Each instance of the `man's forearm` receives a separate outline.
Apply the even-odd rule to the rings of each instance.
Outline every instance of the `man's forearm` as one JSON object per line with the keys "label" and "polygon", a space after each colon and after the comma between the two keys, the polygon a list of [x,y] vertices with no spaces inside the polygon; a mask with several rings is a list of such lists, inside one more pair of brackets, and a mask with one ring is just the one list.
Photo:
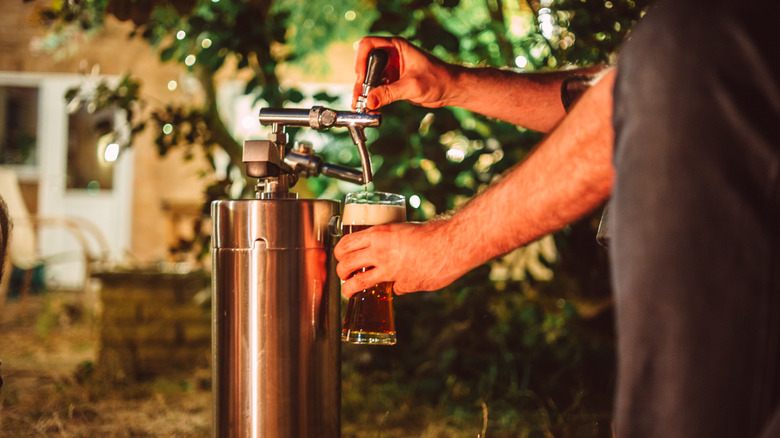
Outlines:
{"label": "man's forearm", "polygon": [[[342,237],[334,252],[338,260],[337,273],[344,281],[341,291],[347,296],[382,281],[394,281],[396,293],[440,289],[474,268],[575,220],[598,205],[609,195],[614,175],[612,164],[613,132],[611,120],[614,73],[610,72],[582,96],[571,112],[525,161],[507,173],[503,179],[475,197],[451,217],[419,224],[403,223],[381,225]],[[358,275],[351,275],[365,265],[373,268]]]}
{"label": "man's forearm", "polygon": [[614,134],[612,126],[612,88],[614,81],[614,71],[610,71],[580,99],[571,112],[525,161],[513,169],[500,181],[473,199],[445,223],[446,232],[464,268],[470,269],[525,244],[574,221],[597,206],[609,196],[614,176],[612,161]]}
{"label": "man's forearm", "polygon": [[561,84],[565,79],[574,75],[592,75],[604,70],[605,66],[590,67],[564,71],[521,73],[488,67],[453,67],[451,71],[452,79],[451,93],[446,105],[461,107],[488,116],[541,132],[550,132],[566,115],[561,99]]}

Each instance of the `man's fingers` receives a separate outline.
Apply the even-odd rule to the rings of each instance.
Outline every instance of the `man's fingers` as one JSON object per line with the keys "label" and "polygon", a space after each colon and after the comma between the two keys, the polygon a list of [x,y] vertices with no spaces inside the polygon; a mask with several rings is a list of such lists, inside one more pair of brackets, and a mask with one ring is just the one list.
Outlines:
{"label": "man's fingers", "polygon": [[345,280],[354,273],[358,273],[363,268],[374,266],[369,262],[367,262],[365,253],[361,252],[352,252],[343,256],[337,264],[336,269],[337,274],[340,278]]}
{"label": "man's fingers", "polygon": [[354,251],[358,251],[369,247],[371,242],[370,234],[372,230],[368,229],[355,233],[347,234],[342,237],[334,249],[334,255],[337,260],[341,260],[346,255]]}
{"label": "man's fingers", "polygon": [[389,86],[380,86],[374,88],[369,94],[366,101],[366,107],[370,110],[375,110],[387,104],[392,102],[392,98],[389,90]]}
{"label": "man's fingers", "polygon": [[366,104],[369,110],[374,110],[399,100],[412,100],[417,96],[413,96],[407,86],[410,82],[408,79],[404,78],[386,85],[378,86],[372,89],[368,96]]}
{"label": "man's fingers", "polygon": [[341,239],[334,249],[334,255],[338,261],[336,268],[337,275],[341,278],[345,279],[362,268],[371,266],[370,264],[366,264],[367,258],[371,256],[364,251],[370,246],[371,239],[366,236],[368,229],[360,232],[346,235]]}
{"label": "man's fingers", "polygon": [[[362,93],[362,85],[366,76],[366,67],[369,55],[372,50],[379,48],[386,50],[389,57],[387,66],[384,73],[384,77],[385,81],[392,83],[400,79],[400,64],[401,62],[399,48],[400,40],[396,39],[380,37],[364,37],[360,42],[358,46],[355,63],[355,71],[357,75],[356,81],[353,91],[353,98],[352,107],[355,108],[357,103],[357,99]],[[387,98],[372,101],[370,97],[367,103],[368,109],[376,109],[399,99],[393,98],[391,93]],[[373,107],[370,102],[374,103]]]}
{"label": "man's fingers", "polygon": [[404,287],[404,284],[395,282],[393,286],[393,291],[396,295],[400,295],[413,292],[417,292],[417,290],[412,289]]}
{"label": "man's fingers", "polygon": [[373,110],[397,101],[404,100],[424,106],[430,106],[431,102],[422,96],[423,92],[418,81],[419,79],[414,77],[406,76],[398,80],[385,85],[378,86],[372,89],[368,96],[367,103],[368,110]]}
{"label": "man's fingers", "polygon": [[349,298],[356,293],[369,288],[383,281],[382,278],[382,274],[377,272],[377,269],[372,269],[365,272],[359,272],[349,279],[344,281],[342,284],[342,294],[345,298]]}

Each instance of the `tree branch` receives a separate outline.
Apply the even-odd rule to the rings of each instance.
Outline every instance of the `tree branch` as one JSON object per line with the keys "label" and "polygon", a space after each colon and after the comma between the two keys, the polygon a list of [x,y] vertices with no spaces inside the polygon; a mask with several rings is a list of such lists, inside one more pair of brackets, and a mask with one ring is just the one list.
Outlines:
{"label": "tree branch", "polygon": [[199,68],[195,70],[195,75],[200,82],[203,88],[205,97],[205,101],[203,110],[205,119],[211,131],[211,142],[222,148],[229,156],[231,165],[239,168],[246,180],[247,176],[245,167],[242,160],[243,149],[242,145],[237,142],[225,125],[220,116],[217,104],[216,86],[214,80],[213,74],[205,68]]}

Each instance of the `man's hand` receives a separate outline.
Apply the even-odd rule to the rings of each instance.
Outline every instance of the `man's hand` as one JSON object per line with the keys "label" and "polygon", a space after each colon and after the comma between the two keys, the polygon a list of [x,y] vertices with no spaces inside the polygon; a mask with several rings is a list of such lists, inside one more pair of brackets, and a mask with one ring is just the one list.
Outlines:
{"label": "man's hand", "polygon": [[418,105],[431,108],[446,106],[459,107],[541,132],[550,132],[566,115],[561,99],[561,85],[564,79],[573,75],[588,75],[604,70],[603,66],[556,72],[532,73],[520,73],[510,70],[487,67],[467,67],[446,63],[414,46],[402,38],[365,37],[359,43],[355,66],[357,77],[353,93],[353,109],[362,91],[362,84],[365,78],[368,55],[372,49],[381,48],[388,52],[388,65],[385,72],[385,84],[373,88],[368,96],[366,104],[369,110],[375,110],[394,101],[405,100]]}
{"label": "man's hand", "polygon": [[[343,279],[342,294],[347,297],[381,282],[394,282],[394,292],[398,294],[420,291],[438,290],[448,285],[472,267],[461,266],[448,257],[448,248],[453,240],[447,237],[446,220],[438,220],[425,223],[398,223],[374,226],[363,231],[345,235],[335,248],[335,255],[338,261],[337,274]],[[364,267],[372,268],[364,272],[357,272]]]}
{"label": "man's hand", "polygon": [[355,65],[357,77],[353,95],[353,109],[356,105],[358,96],[362,94],[362,86],[366,73],[366,65],[369,52],[376,48],[381,48],[388,52],[388,65],[385,72],[386,84],[375,87],[368,95],[367,108],[373,110],[398,100],[405,100],[424,107],[440,107],[448,105],[446,97],[449,92],[456,90],[452,85],[454,72],[460,67],[448,64],[417,48],[402,38],[365,37],[360,41]]}

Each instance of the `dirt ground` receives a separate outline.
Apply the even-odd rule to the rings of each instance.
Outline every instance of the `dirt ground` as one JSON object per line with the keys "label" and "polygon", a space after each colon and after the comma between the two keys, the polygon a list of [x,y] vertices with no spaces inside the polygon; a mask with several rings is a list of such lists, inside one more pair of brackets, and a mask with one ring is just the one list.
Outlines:
{"label": "dirt ground", "polygon": [[23,300],[7,300],[0,308],[0,373],[3,383],[0,393],[0,437],[208,437],[211,433],[211,399],[209,371],[200,369],[184,373],[173,370],[170,375],[139,383],[109,384],[101,380],[96,364],[99,331],[94,318],[70,293],[51,293],[27,297]]}

